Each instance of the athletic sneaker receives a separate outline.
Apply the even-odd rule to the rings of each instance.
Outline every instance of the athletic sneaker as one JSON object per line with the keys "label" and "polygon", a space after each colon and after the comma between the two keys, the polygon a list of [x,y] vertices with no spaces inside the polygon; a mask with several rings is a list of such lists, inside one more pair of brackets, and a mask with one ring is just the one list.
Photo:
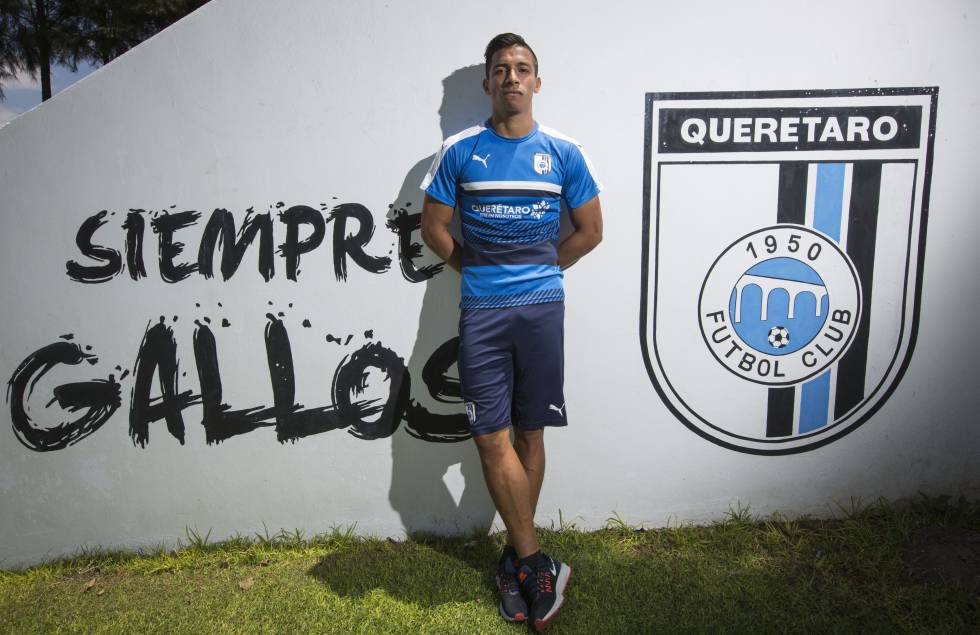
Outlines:
{"label": "athletic sneaker", "polygon": [[526,598],[530,606],[529,621],[536,631],[544,630],[562,607],[564,600],[564,591],[571,574],[571,567],[540,553],[533,557],[524,559],[517,575]]}
{"label": "athletic sneaker", "polygon": [[499,608],[501,616],[507,621],[522,622],[527,619],[528,607],[526,602],[521,593],[517,577],[517,553],[509,544],[504,550],[497,567],[496,581],[501,600]]}

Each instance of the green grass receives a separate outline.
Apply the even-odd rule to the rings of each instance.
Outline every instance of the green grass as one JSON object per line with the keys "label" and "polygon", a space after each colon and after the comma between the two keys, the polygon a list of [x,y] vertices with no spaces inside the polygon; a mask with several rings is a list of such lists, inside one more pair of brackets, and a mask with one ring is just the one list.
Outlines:
{"label": "green grass", "polygon": [[[574,566],[566,607],[549,633],[961,633],[980,632],[980,595],[957,586],[919,584],[911,576],[903,558],[909,533],[916,528],[934,524],[980,530],[980,504],[921,498],[912,502],[863,506],[852,502],[832,520],[772,518],[756,519],[744,508],[733,510],[725,521],[704,527],[691,526],[638,530],[614,515],[604,530],[583,533],[563,519],[558,528],[541,531],[544,550]],[[173,633],[524,633],[526,626],[503,623],[497,612],[492,569],[502,543],[502,535],[449,539],[419,536],[406,542],[359,538],[352,528],[306,539],[300,531],[257,535],[213,543],[207,533],[188,528],[188,546],[146,555],[90,552],[19,571],[0,571],[0,632]]]}

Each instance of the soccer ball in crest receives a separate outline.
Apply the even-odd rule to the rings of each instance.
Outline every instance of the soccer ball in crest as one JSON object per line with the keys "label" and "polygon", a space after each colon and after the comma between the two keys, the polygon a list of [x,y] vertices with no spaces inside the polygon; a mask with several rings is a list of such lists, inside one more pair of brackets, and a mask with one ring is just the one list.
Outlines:
{"label": "soccer ball in crest", "polygon": [[790,340],[788,329],[782,326],[775,326],[770,329],[768,335],[768,342],[772,347],[777,349],[782,348],[788,345]]}

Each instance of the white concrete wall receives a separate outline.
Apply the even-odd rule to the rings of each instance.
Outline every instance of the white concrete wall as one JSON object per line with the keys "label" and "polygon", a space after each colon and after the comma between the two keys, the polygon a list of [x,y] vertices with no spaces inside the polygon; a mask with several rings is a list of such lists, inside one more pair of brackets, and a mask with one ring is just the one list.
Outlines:
{"label": "white concrete wall", "polygon": [[[415,188],[441,138],[488,114],[480,86],[483,46],[498,31],[524,34],[539,55],[544,86],[535,101],[535,117],[584,143],[604,183],[605,241],[567,274],[566,393],[571,427],[548,433],[548,474],[536,519],[545,526],[561,513],[584,527],[599,527],[613,512],[630,522],[652,525],[719,518],[737,501],[758,513],[831,514],[837,500],[980,491],[976,317],[980,301],[975,237],[980,233],[975,157],[978,110],[976,7],[972,2],[678,3],[516,3],[492,11],[481,2],[386,3],[297,0],[292,3],[216,1],[0,130],[3,331],[0,337],[0,370],[9,379],[34,352],[59,341],[77,344],[97,363],[53,366],[22,401],[10,395],[0,425],[0,565],[13,566],[90,545],[135,547],[176,541],[191,526],[218,536],[281,527],[317,532],[357,522],[358,532],[398,536],[412,530],[457,531],[494,520],[471,441],[438,444],[411,437],[403,422],[392,436],[367,441],[339,428],[280,443],[272,425],[208,445],[199,404],[183,409],[183,445],[157,420],[141,446],[128,433],[137,353],[148,329],[163,317],[176,338],[179,390],[200,394],[194,349],[195,320],[211,319],[226,402],[236,409],[273,405],[264,338],[271,312],[288,332],[296,377],[296,401],[308,408],[330,406],[335,369],[364,345],[378,341],[405,360],[411,379],[411,399],[432,413],[460,415],[461,405],[438,403],[426,389],[421,370],[437,347],[455,336],[458,276],[450,271],[413,284],[399,272],[397,235],[385,226],[390,207],[419,211],[422,196]],[[727,449],[692,432],[663,404],[644,365],[640,324],[646,92],[940,87],[918,336],[905,377],[876,414],[853,432],[818,449],[773,457]],[[202,219],[174,235],[186,247],[176,261],[194,263],[205,223],[215,208],[228,209],[240,227],[248,209],[272,213],[276,247],[287,237],[275,213],[300,204],[325,213],[346,202],[370,209],[376,229],[364,251],[393,260],[390,270],[371,274],[348,257],[344,281],[334,275],[333,221],[320,247],[302,257],[298,279],[287,280],[285,258],[275,254],[275,274],[268,283],[257,272],[257,243],[229,281],[193,273],[177,283],[162,280],[150,212],[197,210]],[[64,449],[39,452],[19,441],[10,409],[24,401],[37,429],[80,417],[51,403],[55,386],[111,376],[120,387],[121,405],[99,429]],[[126,213],[145,209],[145,278],[132,280],[129,269],[103,283],[81,284],[66,275],[66,261],[97,266],[74,245],[82,222],[104,209],[108,214],[92,241],[124,253]],[[693,220],[674,239],[730,243],[738,237]],[[366,397],[385,397],[390,389],[381,372],[370,372]],[[695,340],[691,359],[708,350]]]}

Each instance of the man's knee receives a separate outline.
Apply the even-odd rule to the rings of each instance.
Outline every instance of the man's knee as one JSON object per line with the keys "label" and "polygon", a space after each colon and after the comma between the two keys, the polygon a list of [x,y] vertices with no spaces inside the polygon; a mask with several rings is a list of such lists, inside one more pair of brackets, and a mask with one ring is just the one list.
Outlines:
{"label": "man's knee", "polygon": [[542,450],[544,446],[543,441],[544,429],[527,430],[519,428],[515,428],[515,444],[523,451],[538,451]]}
{"label": "man's knee", "polygon": [[499,455],[511,449],[510,434],[510,428],[506,428],[486,434],[473,436],[474,441],[481,456],[486,458]]}

